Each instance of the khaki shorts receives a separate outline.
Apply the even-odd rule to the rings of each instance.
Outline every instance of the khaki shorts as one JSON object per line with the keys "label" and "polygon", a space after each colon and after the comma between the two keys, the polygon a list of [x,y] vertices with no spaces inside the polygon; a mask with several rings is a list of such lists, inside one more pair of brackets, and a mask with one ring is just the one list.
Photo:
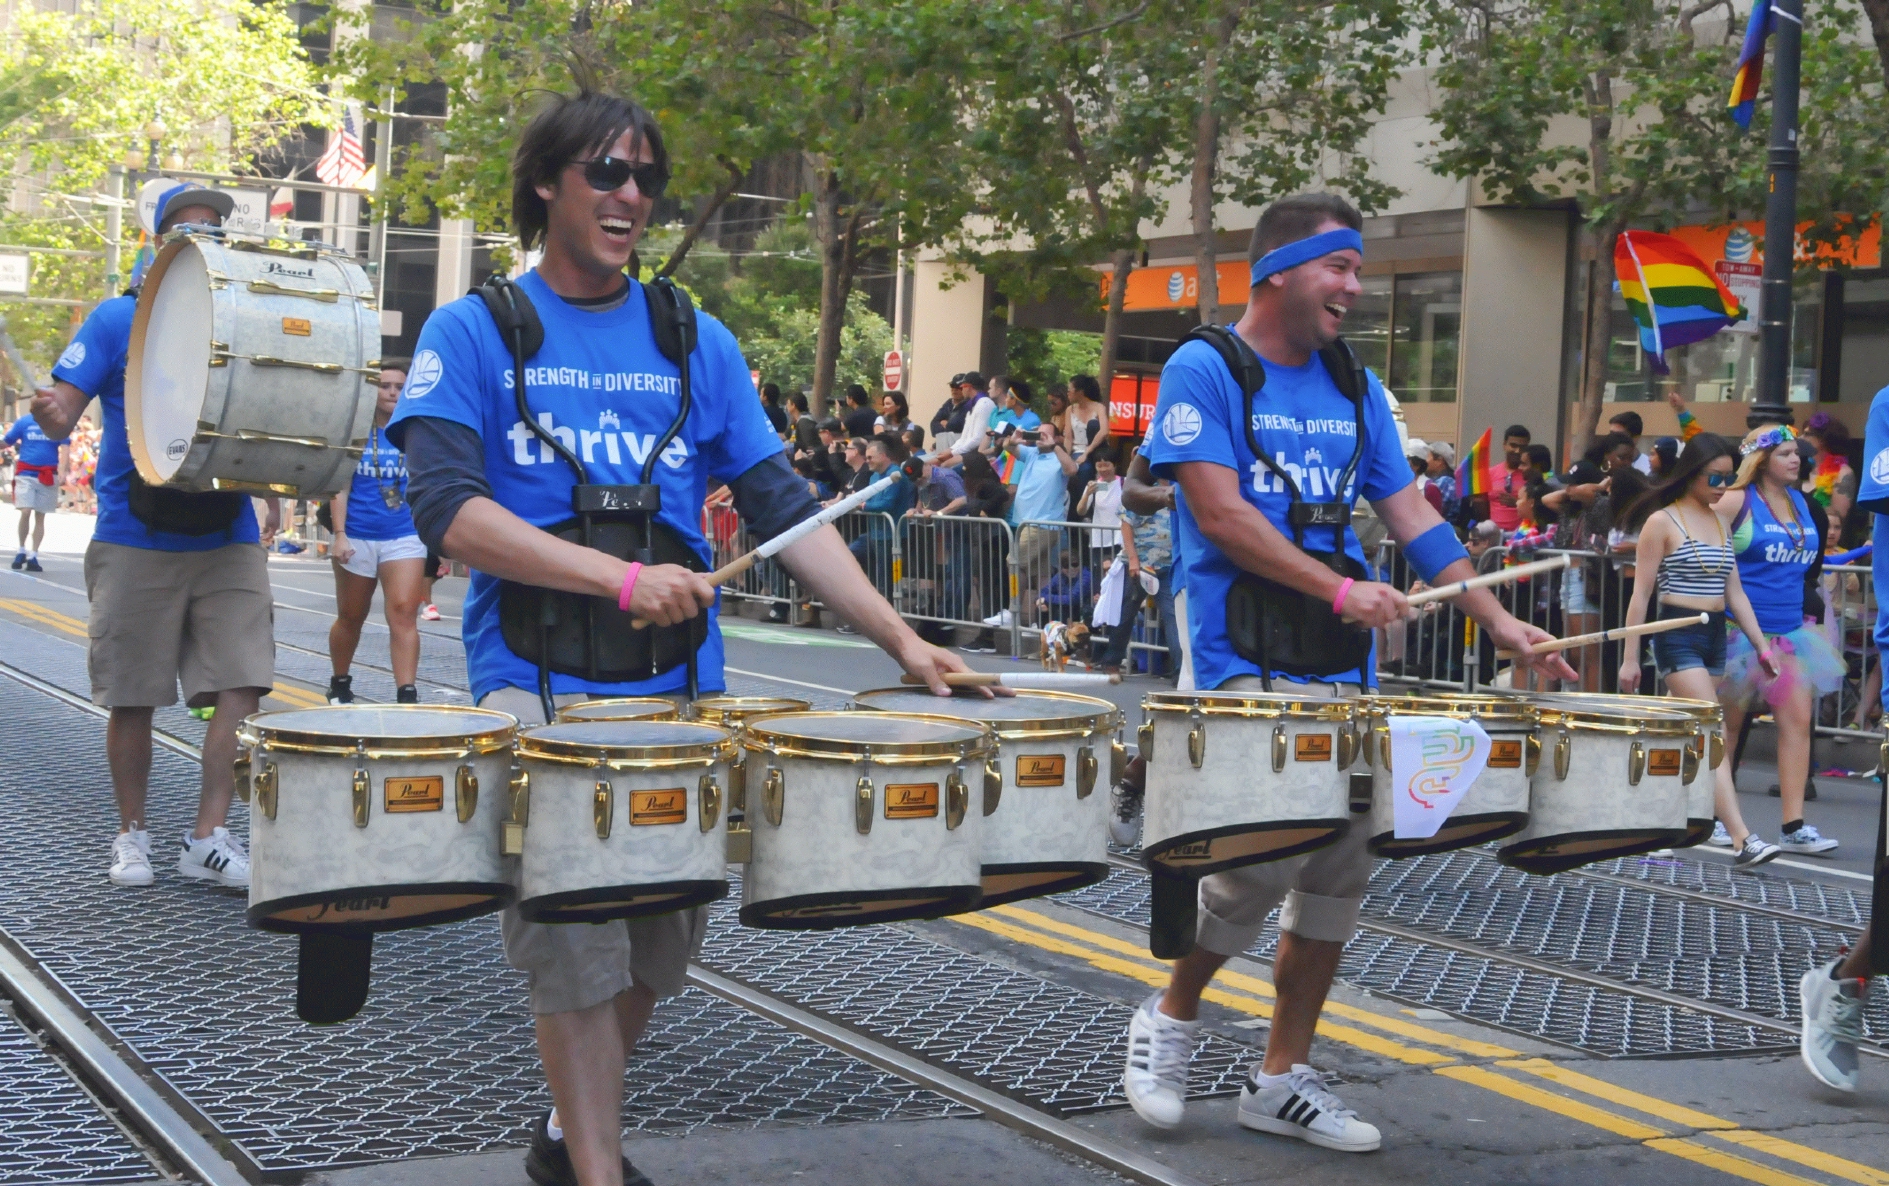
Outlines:
{"label": "khaki shorts", "polygon": [[176,704],[180,680],[186,702],[195,708],[210,705],[218,691],[250,688],[267,693],[274,685],[273,607],[265,553],[255,544],[233,544],[203,552],[167,552],[92,540],[85,555],[84,571],[90,608],[88,666],[94,703],[110,707],[156,707]]}
{"label": "khaki shorts", "polygon": [[[708,909],[698,907],[651,917],[598,923],[541,924],[523,920],[514,907],[501,912],[500,922],[507,962],[528,975],[533,1013],[546,1014],[580,1011],[607,1001],[637,984],[664,998],[676,996],[684,989],[688,963],[700,950],[706,934]],[[490,693],[479,702],[481,707],[509,713],[525,725],[543,724],[543,710],[536,691],[507,687]],[[582,694],[556,696],[558,707],[588,698]]]}
{"label": "khaki shorts", "polygon": [[[1354,817],[1349,831],[1336,843],[1307,854],[1210,875],[1200,881],[1196,944],[1209,952],[1230,956],[1244,952],[1256,942],[1271,911],[1283,902],[1278,929],[1311,939],[1343,943],[1351,940],[1373,861],[1365,847],[1370,833],[1367,818]],[[1292,690],[1313,696],[1336,697],[1358,694],[1356,685],[1294,684]],[[1239,676],[1221,686],[1226,691],[1259,691],[1263,685],[1257,676]]]}
{"label": "khaki shorts", "polygon": [[14,505],[18,511],[38,511],[44,513],[56,512],[58,505],[58,486],[42,483],[34,476],[15,476],[13,489]]}

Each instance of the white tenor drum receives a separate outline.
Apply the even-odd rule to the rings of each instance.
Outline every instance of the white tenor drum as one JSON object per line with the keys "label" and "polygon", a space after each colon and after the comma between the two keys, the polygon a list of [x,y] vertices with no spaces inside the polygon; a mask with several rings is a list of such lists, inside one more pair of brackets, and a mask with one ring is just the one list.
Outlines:
{"label": "white tenor drum", "polygon": [[743,877],[742,923],[767,929],[821,929],[941,916],[975,908],[980,901],[984,817],[970,807],[973,788],[981,789],[992,744],[988,731],[978,723],[934,715],[815,711],[750,719],[744,730],[752,859]]}
{"label": "white tenor drum", "polygon": [[1547,693],[1525,697],[1539,710],[1542,758],[1531,782],[1530,824],[1498,850],[1498,861],[1529,873],[1557,873],[1592,862],[1647,852],[1677,844],[1688,832],[1689,786],[1697,776],[1697,718],[1681,710],[1660,707],[1658,702],[1622,703],[1623,698],[1599,694]]}
{"label": "white tenor drum", "polygon": [[239,489],[310,499],[347,489],[373,418],[379,369],[380,319],[372,285],[359,265],[334,249],[295,248],[233,233],[186,231],[169,235],[143,281],[132,328],[126,373],[125,406],[130,449],[139,475],[146,483],[195,491]]}
{"label": "white tenor drum", "polygon": [[1121,712],[1107,700],[1056,691],[1021,691],[1010,697],[986,697],[965,691],[945,701],[928,692],[894,688],[858,693],[854,702],[865,710],[962,715],[992,728],[997,746],[983,785],[982,908],[1092,885],[1107,877],[1107,794],[1100,767],[1105,756],[1117,777],[1119,744],[1112,739],[1121,726]]}
{"label": "white tenor drum", "polygon": [[674,701],[660,697],[622,697],[587,700],[557,708],[556,723],[640,720],[666,721],[679,719],[680,711]]}
{"label": "white tenor drum", "polygon": [[507,714],[472,708],[349,705],[255,714],[242,725],[236,768],[238,792],[251,802],[252,865],[247,919],[260,928],[282,932],[385,931],[454,921],[501,909],[515,894],[499,847],[516,721]]}
{"label": "white tenor drum", "polygon": [[733,728],[752,718],[787,712],[804,712],[812,708],[809,701],[785,697],[724,695],[700,698],[690,704],[695,720]]}
{"label": "white tenor drum", "polygon": [[[1351,826],[1352,799],[1349,770],[1357,753],[1356,706],[1352,701],[1307,698],[1278,693],[1160,692],[1143,699],[1144,722],[1139,731],[1140,753],[1148,763],[1144,813],[1144,860],[1153,868],[1189,878],[1310,852],[1339,840]],[[1370,775],[1364,774],[1357,797],[1361,813],[1369,801]]]}
{"label": "white tenor drum", "polygon": [[1633,712],[1650,705],[1662,710],[1683,712],[1693,717],[1699,728],[1691,746],[1697,762],[1687,782],[1687,828],[1685,834],[1670,846],[1676,848],[1693,847],[1704,843],[1711,835],[1716,815],[1715,793],[1716,785],[1715,772],[1724,758],[1723,708],[1718,702],[1664,695],[1654,698],[1629,695],[1590,694],[1584,698],[1595,703],[1612,701]]}
{"label": "white tenor drum", "polygon": [[[1414,857],[1474,846],[1512,836],[1528,825],[1532,777],[1539,763],[1538,713],[1534,705],[1510,696],[1446,694],[1416,697],[1359,697],[1364,759],[1373,772],[1371,834],[1366,846],[1373,855],[1389,858]],[[1392,796],[1390,722],[1400,715],[1445,717],[1476,722],[1490,737],[1491,745],[1486,766],[1437,832],[1429,838],[1398,838],[1395,834],[1395,803]]]}
{"label": "white tenor drum", "polygon": [[727,895],[725,790],[735,751],[733,735],[716,726],[674,721],[629,720],[561,723],[525,730],[517,741],[518,776],[507,833],[508,847],[520,849],[518,913],[529,921],[549,923],[597,922],[672,912],[719,899]]}

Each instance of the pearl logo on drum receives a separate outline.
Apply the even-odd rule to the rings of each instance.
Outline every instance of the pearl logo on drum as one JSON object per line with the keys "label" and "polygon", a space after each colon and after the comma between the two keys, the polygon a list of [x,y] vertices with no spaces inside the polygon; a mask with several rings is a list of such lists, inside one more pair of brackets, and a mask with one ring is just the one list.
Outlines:
{"label": "pearl logo on drum", "polygon": [[939,784],[935,783],[919,784],[888,784],[886,788],[884,814],[887,819],[908,819],[931,818],[938,816],[939,800]]}
{"label": "pearl logo on drum", "polygon": [[1522,766],[1523,752],[1523,744],[1521,740],[1503,739],[1492,740],[1490,755],[1487,762],[1488,768],[1503,769],[1518,769]]}
{"label": "pearl logo on drum", "polygon": [[389,777],[384,780],[384,811],[390,814],[421,812],[436,812],[443,809],[444,797],[444,776],[422,777]]}
{"label": "pearl logo on drum", "polygon": [[1294,750],[1295,762],[1327,762],[1332,760],[1333,739],[1330,734],[1316,733],[1301,733],[1294,738]]}
{"label": "pearl logo on drum", "polygon": [[1038,755],[1019,755],[1016,760],[1015,785],[1019,787],[1059,787],[1065,785],[1065,756],[1061,754],[1042,754]]}
{"label": "pearl logo on drum", "polygon": [[290,265],[276,260],[271,260],[262,269],[265,274],[299,278],[311,280],[315,278],[315,271],[313,265],[303,266]]}
{"label": "pearl logo on drum", "polygon": [[637,790],[630,793],[630,823],[632,827],[674,825],[687,822],[687,801],[685,788],[675,787],[652,790]]}

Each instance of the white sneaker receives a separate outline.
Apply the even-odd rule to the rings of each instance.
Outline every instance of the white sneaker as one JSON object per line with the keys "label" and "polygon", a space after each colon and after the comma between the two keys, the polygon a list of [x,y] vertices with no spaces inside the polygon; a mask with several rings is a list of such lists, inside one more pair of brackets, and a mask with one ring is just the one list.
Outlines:
{"label": "white sneaker", "polygon": [[995,628],[1009,628],[1012,623],[1012,611],[1006,609],[981,620],[983,624]]}
{"label": "white sneaker", "polygon": [[1188,1072],[1200,1023],[1181,1021],[1161,1013],[1157,1007],[1163,995],[1158,991],[1139,1006],[1129,1025],[1126,1065],[1123,1080],[1126,1096],[1138,1116],[1159,1129],[1173,1129],[1180,1123],[1184,1111]]}
{"label": "white sneaker", "polygon": [[1799,985],[1803,1028],[1800,1043],[1801,1058],[1813,1076],[1825,1085],[1846,1092],[1855,1092],[1858,1079],[1858,1047],[1863,1039],[1864,982],[1858,979],[1833,979],[1836,960],[1812,967],[1802,978]]}
{"label": "white sneaker", "polygon": [[1733,869],[1752,868],[1777,858],[1783,852],[1779,847],[1766,841],[1756,833],[1752,832],[1748,834],[1742,847],[1734,854]]}
{"label": "white sneaker", "polygon": [[437,607],[434,603],[428,602],[421,607],[420,614],[421,619],[429,621],[437,621],[441,620],[441,614]]}
{"label": "white sneaker", "polygon": [[[147,886],[153,883],[154,875],[147,851],[149,843],[148,833],[134,832],[120,832],[112,843],[112,863],[109,870],[109,878],[113,884],[124,886]],[[139,840],[141,834],[144,838],[142,845]]]}
{"label": "white sneaker", "polygon": [[178,859],[179,872],[188,878],[213,881],[223,886],[242,888],[249,886],[249,857],[241,843],[230,836],[226,828],[218,826],[208,838],[195,839],[187,831],[183,838],[183,850]]}
{"label": "white sneaker", "polygon": [[1132,847],[1136,842],[1140,832],[1145,791],[1135,789],[1119,783],[1111,790],[1109,827],[1111,839],[1120,847]]}
{"label": "white sneaker", "polygon": [[1309,1065],[1295,1064],[1287,1075],[1265,1076],[1255,1068],[1243,1089],[1238,1110],[1238,1122],[1249,1129],[1296,1137],[1321,1147],[1348,1152],[1367,1152],[1379,1149],[1382,1135],[1376,1127],[1364,1121],[1326,1086],[1321,1075]]}
{"label": "white sneaker", "polygon": [[1733,846],[1732,839],[1722,821],[1715,819],[1712,833],[1704,843],[1709,846],[1724,848],[1729,848]]}
{"label": "white sneaker", "polygon": [[144,854],[148,858],[152,850],[152,844],[149,831],[142,828],[130,828],[124,834],[130,836]]}
{"label": "white sneaker", "polygon": [[1805,823],[1793,832],[1783,832],[1780,837],[1779,846],[1784,852],[1806,854],[1817,854],[1826,853],[1839,848],[1840,841],[1822,836],[1815,826]]}

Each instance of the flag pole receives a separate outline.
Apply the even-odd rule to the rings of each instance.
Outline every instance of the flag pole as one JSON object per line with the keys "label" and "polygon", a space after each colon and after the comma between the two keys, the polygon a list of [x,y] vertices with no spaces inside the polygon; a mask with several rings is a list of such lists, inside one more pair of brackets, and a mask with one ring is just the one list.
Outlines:
{"label": "flag pole", "polygon": [[1798,122],[1802,20],[1802,0],[1771,0],[1774,39],[1770,141],[1767,160],[1769,184],[1766,211],[1760,323],[1760,369],[1755,400],[1747,416],[1747,428],[1794,422],[1789,400],[1792,335],[1792,298],[1799,161]]}

